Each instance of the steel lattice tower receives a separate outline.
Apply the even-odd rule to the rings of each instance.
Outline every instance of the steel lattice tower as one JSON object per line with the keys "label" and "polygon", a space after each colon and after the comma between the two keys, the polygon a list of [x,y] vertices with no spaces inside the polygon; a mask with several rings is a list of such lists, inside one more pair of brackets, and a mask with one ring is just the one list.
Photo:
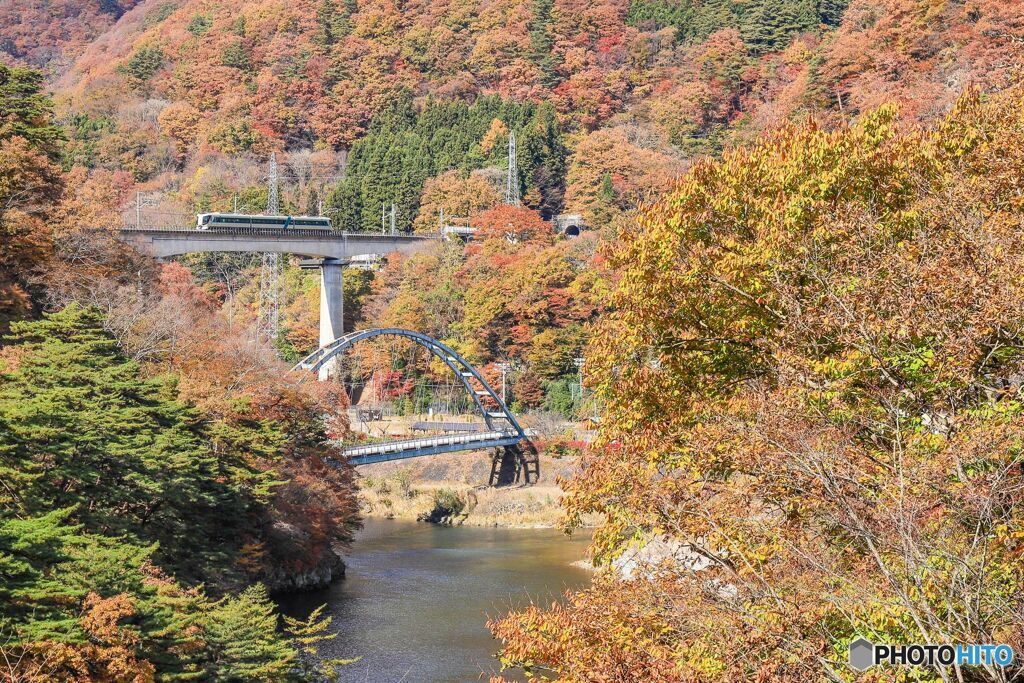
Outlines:
{"label": "steel lattice tower", "polygon": [[520,203],[520,194],[517,163],[517,152],[515,135],[514,131],[510,131],[509,135],[508,150],[508,169],[505,200],[506,204],[518,206]]}
{"label": "steel lattice tower", "polygon": [[[257,339],[276,340],[280,329],[280,256],[275,253],[263,253],[261,266],[259,300],[259,318],[257,326]],[[268,181],[268,198],[266,215],[278,215],[280,211],[279,201],[276,153],[271,153]]]}

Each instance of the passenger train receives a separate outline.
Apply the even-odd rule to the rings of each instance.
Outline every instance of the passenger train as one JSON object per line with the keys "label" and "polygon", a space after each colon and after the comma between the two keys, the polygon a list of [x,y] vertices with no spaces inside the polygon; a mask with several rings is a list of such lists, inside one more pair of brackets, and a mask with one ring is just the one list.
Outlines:
{"label": "passenger train", "polygon": [[197,215],[196,230],[221,229],[255,228],[285,230],[293,228],[307,230],[321,230],[328,231],[332,229],[332,224],[330,218],[324,217],[298,216],[272,216],[218,213],[206,213]]}

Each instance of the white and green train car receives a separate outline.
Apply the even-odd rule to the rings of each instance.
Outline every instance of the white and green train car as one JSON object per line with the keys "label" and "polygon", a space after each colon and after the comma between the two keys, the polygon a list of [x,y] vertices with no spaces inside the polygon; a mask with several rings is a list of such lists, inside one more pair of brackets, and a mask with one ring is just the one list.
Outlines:
{"label": "white and green train car", "polygon": [[201,230],[252,228],[288,230],[286,229],[323,230],[327,231],[332,229],[331,219],[324,217],[300,216],[274,216],[225,213],[204,213],[197,216],[196,229]]}

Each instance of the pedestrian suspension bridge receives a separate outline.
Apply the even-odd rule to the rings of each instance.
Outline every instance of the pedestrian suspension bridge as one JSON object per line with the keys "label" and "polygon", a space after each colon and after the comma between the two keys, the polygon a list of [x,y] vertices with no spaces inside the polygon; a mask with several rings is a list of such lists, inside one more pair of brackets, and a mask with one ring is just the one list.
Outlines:
{"label": "pedestrian suspension bridge", "polygon": [[491,476],[492,483],[522,478],[528,483],[540,476],[537,454],[520,424],[501,398],[474,367],[449,346],[425,334],[401,328],[381,328],[351,332],[316,350],[294,366],[293,370],[318,374],[336,357],[347,352],[356,344],[376,337],[387,336],[411,340],[442,361],[462,385],[484,421],[479,431],[357,445],[346,448],[344,453],[351,464],[361,465],[458,451],[496,449]]}

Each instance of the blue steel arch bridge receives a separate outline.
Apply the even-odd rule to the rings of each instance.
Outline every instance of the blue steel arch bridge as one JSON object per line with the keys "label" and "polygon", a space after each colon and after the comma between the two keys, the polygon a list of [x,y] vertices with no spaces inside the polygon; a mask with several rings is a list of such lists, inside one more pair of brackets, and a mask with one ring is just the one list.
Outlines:
{"label": "blue steel arch bridge", "polygon": [[518,420],[499,395],[476,369],[451,347],[423,333],[401,328],[377,328],[351,332],[317,349],[294,366],[292,371],[304,371],[317,374],[336,357],[349,351],[358,343],[382,336],[408,339],[427,350],[450,370],[465,390],[483,421],[479,431],[348,446],[343,453],[351,464],[360,465],[460,451],[495,449],[491,476],[492,484],[522,477],[527,483],[539,476],[536,453]]}

